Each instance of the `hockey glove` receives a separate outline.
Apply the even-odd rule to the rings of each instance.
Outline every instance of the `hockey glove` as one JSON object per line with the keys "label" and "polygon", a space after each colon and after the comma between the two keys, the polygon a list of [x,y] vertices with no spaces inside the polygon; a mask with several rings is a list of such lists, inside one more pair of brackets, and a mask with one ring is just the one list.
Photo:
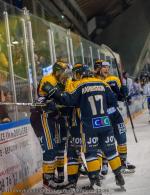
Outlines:
{"label": "hockey glove", "polygon": [[53,86],[48,82],[45,82],[42,87],[42,90],[48,94],[48,97],[50,97],[56,92],[57,88]]}
{"label": "hockey glove", "polygon": [[128,90],[126,86],[121,86],[120,91],[122,93],[123,97],[127,97],[128,95]]}

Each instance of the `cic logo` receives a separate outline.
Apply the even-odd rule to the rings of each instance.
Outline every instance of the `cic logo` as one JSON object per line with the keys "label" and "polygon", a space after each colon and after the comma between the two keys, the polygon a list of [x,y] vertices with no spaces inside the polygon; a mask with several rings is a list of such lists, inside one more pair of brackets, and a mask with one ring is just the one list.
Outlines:
{"label": "cic logo", "polygon": [[100,117],[92,118],[92,122],[93,128],[98,128],[103,127],[110,126],[110,121],[108,116],[103,116],[105,117]]}

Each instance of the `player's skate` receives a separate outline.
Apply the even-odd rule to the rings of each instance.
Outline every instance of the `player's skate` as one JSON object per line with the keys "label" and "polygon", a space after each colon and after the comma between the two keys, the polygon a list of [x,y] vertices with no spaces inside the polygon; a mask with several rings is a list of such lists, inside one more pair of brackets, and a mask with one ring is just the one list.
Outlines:
{"label": "player's skate", "polygon": [[77,185],[77,182],[72,181],[71,183],[71,181],[66,184],[57,186],[57,190],[60,190],[61,192],[61,194],[75,194]]}
{"label": "player's skate", "polygon": [[48,180],[50,181],[43,182],[43,186],[48,189],[53,190],[57,189],[57,184],[52,180]]}
{"label": "player's skate", "polygon": [[58,176],[60,177],[55,177],[54,180],[54,182],[60,184],[58,183],[63,183],[64,181],[64,176]]}
{"label": "player's skate", "polygon": [[123,177],[121,173],[119,173],[115,175],[116,185],[120,186],[121,190],[122,191],[126,191],[125,187],[124,189],[125,182]]}
{"label": "player's skate", "polygon": [[53,181],[54,175],[52,174],[43,174],[43,192],[44,190],[46,195],[47,194],[57,189],[57,185],[54,181],[54,179]]}
{"label": "player's skate", "polygon": [[57,184],[52,180],[49,181],[45,183],[44,181],[43,184],[43,194],[46,195],[52,195],[50,194],[54,195],[58,193],[56,193],[57,189]]}
{"label": "player's skate", "polygon": [[76,180],[73,180],[69,181],[66,183],[65,181],[64,183],[57,186],[57,189],[61,189],[59,190],[64,189],[75,189],[77,185],[77,181]]}
{"label": "player's skate", "polygon": [[86,191],[91,190],[95,190],[100,188],[101,186],[101,182],[99,177],[95,178],[90,179],[90,185],[86,186],[83,186],[82,189],[84,190],[88,190]]}
{"label": "player's skate", "polygon": [[100,180],[104,180],[105,179],[105,175],[101,174],[101,172],[100,170],[99,176]]}
{"label": "player's skate", "polygon": [[123,162],[122,164],[122,168],[121,172],[124,174],[128,174],[136,172],[135,171],[136,166],[128,162]]}

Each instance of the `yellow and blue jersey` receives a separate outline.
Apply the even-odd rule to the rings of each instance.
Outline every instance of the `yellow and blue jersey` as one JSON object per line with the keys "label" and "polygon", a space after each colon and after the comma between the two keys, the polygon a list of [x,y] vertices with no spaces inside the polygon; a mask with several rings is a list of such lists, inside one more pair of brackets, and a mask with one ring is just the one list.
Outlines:
{"label": "yellow and blue jersey", "polygon": [[110,85],[108,86],[110,86],[112,90],[115,94],[117,98],[117,100],[121,101],[124,100],[124,96],[122,91],[120,79],[117,77],[113,75],[110,75],[103,80],[108,84]]}
{"label": "yellow and blue jersey", "polygon": [[46,92],[42,90],[43,85],[47,82],[48,82],[54,87],[56,87],[58,84],[58,82],[56,78],[53,74],[48,74],[50,75],[46,75],[40,80],[37,92],[39,96],[47,96],[47,93]]}
{"label": "yellow and blue jersey", "polygon": [[52,116],[58,115],[58,112],[62,113],[64,112],[64,108],[60,108],[58,109],[56,105],[56,102],[53,98],[49,103],[45,102],[50,98],[48,98],[48,94],[43,90],[43,86],[48,82],[49,83],[54,87],[56,87],[61,90],[63,91],[64,90],[64,86],[59,82],[57,80],[54,74],[50,74],[48,75],[42,76],[44,77],[40,80],[37,91],[38,97],[37,102],[42,103],[47,103],[45,107],[43,107],[43,110],[48,113],[50,114],[50,112]]}
{"label": "yellow and blue jersey", "polygon": [[107,107],[114,106],[115,103],[116,105],[116,100],[110,88],[106,83],[99,79],[97,78],[90,77],[86,78],[83,78],[77,81],[72,82],[67,88],[66,86],[66,92],[62,93],[60,97],[59,96],[61,103],[70,106],[74,106],[80,108],[81,114],[81,118],[84,128],[90,128],[88,127],[94,128],[98,128],[106,126],[110,126],[109,119],[107,113]]}

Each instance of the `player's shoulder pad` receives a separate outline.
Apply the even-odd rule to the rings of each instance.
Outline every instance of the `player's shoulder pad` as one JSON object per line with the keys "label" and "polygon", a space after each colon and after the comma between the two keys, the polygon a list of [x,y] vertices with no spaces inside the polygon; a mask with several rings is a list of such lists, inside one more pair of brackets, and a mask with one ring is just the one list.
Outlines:
{"label": "player's shoulder pad", "polygon": [[58,82],[53,74],[50,74],[48,75],[43,76],[42,80],[41,78],[41,85],[45,83],[45,82],[49,82],[52,86],[56,86]]}
{"label": "player's shoulder pad", "polygon": [[68,81],[66,84],[66,86],[65,91],[69,93],[74,93],[74,91],[75,91],[81,86],[87,83],[99,83],[99,82],[106,87],[110,88],[110,86],[104,81],[98,78],[94,77],[87,77],[89,78],[84,78],[77,81]]}
{"label": "player's shoulder pad", "polygon": [[80,86],[81,82],[79,81],[77,81],[67,80],[65,88],[65,92],[72,93],[75,91],[76,91],[76,89]]}
{"label": "player's shoulder pad", "polygon": [[94,77],[88,77],[90,78],[86,78],[82,79],[82,82],[85,83],[101,83],[101,84],[105,86],[103,87],[109,87],[110,89],[110,87],[105,81],[100,78]]}
{"label": "player's shoulder pad", "polygon": [[105,82],[109,83],[107,82],[114,82],[112,81],[116,82],[119,87],[121,86],[121,84],[120,80],[117,76],[113,75],[109,75],[105,80]]}
{"label": "player's shoulder pad", "polygon": [[99,80],[98,81],[104,85],[106,85],[104,86],[110,88],[109,84],[105,81],[106,80],[100,77],[96,77],[98,76],[94,77]]}

